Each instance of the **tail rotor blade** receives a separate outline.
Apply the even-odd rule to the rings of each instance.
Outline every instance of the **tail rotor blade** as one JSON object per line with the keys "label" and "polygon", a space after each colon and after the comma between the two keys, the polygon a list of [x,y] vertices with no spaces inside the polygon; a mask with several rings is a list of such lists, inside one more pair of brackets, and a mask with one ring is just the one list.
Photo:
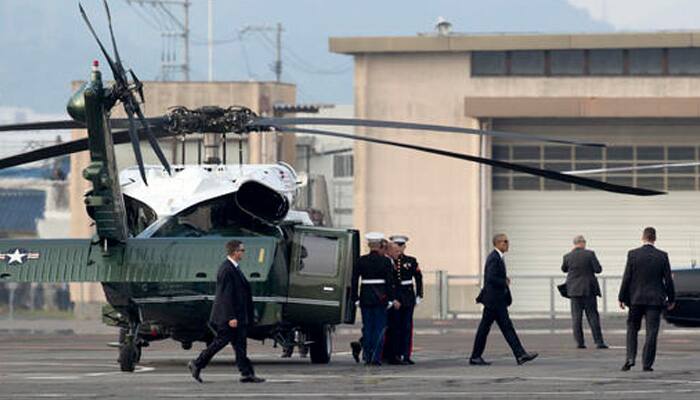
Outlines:
{"label": "tail rotor blade", "polygon": [[133,116],[133,104],[130,97],[129,101],[124,103],[124,109],[126,113],[129,120],[129,135],[132,146],[137,164],[138,165],[140,174],[144,183],[147,185],[147,180],[145,175],[145,171],[142,154],[141,152],[139,136],[136,130],[135,123]]}
{"label": "tail rotor blade", "polygon": [[115,80],[120,83],[123,83],[123,77],[119,69],[108,53],[106,49],[100,40],[95,31],[87,16],[85,11],[79,2],[79,8],[82,16],[92,35],[97,42],[111,69]]}
{"label": "tail rotor blade", "polygon": [[130,69],[129,71],[135,86],[137,89],[141,102],[141,103],[145,103],[143,91],[143,86],[141,82],[137,77],[135,73]]}
{"label": "tail rotor blade", "polygon": [[109,7],[106,0],[102,0],[106,11],[108,21],[108,25],[114,53],[115,61],[116,61],[115,65],[117,68],[122,79],[125,81],[127,80],[126,74],[121,61],[116,42],[113,29],[111,15]]}
{"label": "tail rotor blade", "polygon": [[315,135],[336,137],[381,144],[399,147],[456,159],[464,160],[506,169],[550,179],[579,185],[616,193],[644,196],[660,195],[666,193],[658,191],[612,184],[578,176],[564,174],[554,171],[540,169],[518,164],[511,163],[433,148],[374,138],[314,129],[308,129],[292,127],[288,128],[276,128],[283,132],[295,132]]}
{"label": "tail rotor blade", "polygon": [[157,140],[153,134],[151,129],[138,104],[135,104],[135,112],[138,118],[142,125],[145,129],[147,139],[157,157],[170,176],[172,175],[170,166],[168,161],[159,145]]}

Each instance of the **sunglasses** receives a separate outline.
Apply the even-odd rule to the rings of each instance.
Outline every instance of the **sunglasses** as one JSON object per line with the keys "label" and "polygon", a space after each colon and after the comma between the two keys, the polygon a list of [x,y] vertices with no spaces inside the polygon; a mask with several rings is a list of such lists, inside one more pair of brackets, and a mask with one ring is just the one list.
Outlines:
{"label": "sunglasses", "polygon": [[239,249],[236,251],[240,252],[244,252],[247,250],[243,249]]}

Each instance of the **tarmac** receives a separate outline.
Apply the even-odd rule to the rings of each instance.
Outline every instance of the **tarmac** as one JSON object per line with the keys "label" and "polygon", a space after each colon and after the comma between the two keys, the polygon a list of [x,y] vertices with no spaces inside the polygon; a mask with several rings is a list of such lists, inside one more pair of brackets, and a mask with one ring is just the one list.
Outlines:
{"label": "tarmac", "polygon": [[[135,373],[119,372],[116,349],[107,346],[116,339],[116,331],[89,321],[0,321],[0,399],[45,399],[122,398],[126,399],[233,398],[271,399],[282,398],[376,398],[575,399],[700,399],[700,330],[675,328],[663,323],[654,372],[641,372],[641,361],[629,372],[619,371],[624,359],[624,319],[603,320],[605,338],[611,346],[609,350],[576,349],[566,320],[516,320],[515,324],[526,350],[539,352],[540,356],[530,363],[518,367],[497,327],[492,329],[484,358],[494,363],[487,367],[469,366],[466,358],[471,349],[478,320],[420,321],[416,323],[414,366],[393,366],[369,367],[355,363],[349,352],[349,342],[359,336],[359,326],[339,326],[335,336],[333,359],[329,365],[314,365],[296,354],[290,359],[279,358],[281,351],[270,344],[249,341],[249,353],[258,375],[267,379],[265,384],[240,384],[231,349],[224,349],[202,374],[205,384],[195,383],[185,366],[204,345],[198,342],[188,352],[171,340],[156,342],[144,350],[142,360]],[[96,333],[89,333],[91,324]],[[640,333],[640,348],[644,340]]]}

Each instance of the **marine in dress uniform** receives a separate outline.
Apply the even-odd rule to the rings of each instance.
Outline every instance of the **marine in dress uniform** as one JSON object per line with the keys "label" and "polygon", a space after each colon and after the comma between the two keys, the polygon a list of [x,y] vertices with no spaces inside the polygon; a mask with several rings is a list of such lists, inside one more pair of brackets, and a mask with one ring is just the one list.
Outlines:
{"label": "marine in dress uniform", "polygon": [[370,252],[359,258],[353,272],[352,287],[353,301],[358,302],[361,309],[363,326],[361,342],[364,364],[381,365],[381,360],[388,307],[400,308],[400,303],[395,300],[394,289],[392,285],[392,263],[381,251],[381,240],[385,239],[382,233],[371,232],[366,235]]}
{"label": "marine in dress uniform", "polygon": [[398,248],[397,255],[394,260],[393,281],[397,298],[402,306],[397,310],[390,310],[390,330],[391,334],[387,341],[391,350],[387,354],[390,363],[401,364],[415,364],[411,359],[413,330],[413,315],[415,307],[423,297],[423,288],[422,275],[416,258],[405,254],[405,247],[409,237],[402,235],[392,235],[389,240]]}

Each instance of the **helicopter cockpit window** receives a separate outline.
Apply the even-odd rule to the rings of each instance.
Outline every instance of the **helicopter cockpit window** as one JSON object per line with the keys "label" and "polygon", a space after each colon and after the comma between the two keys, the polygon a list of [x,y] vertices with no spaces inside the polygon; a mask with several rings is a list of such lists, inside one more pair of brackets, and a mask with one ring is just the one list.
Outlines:
{"label": "helicopter cockpit window", "polygon": [[308,235],[304,235],[301,239],[299,270],[300,274],[332,277],[337,275],[338,257],[338,238]]}
{"label": "helicopter cockpit window", "polygon": [[161,224],[150,237],[191,237],[214,236],[238,236],[265,235],[276,236],[280,233],[273,227],[264,224],[246,215],[235,205],[234,194],[230,194],[200,203],[168,218],[166,222]]}
{"label": "helicopter cockpit window", "polygon": [[127,223],[129,234],[132,236],[136,236],[157,220],[157,216],[154,210],[146,204],[131,197],[125,195],[124,198],[127,217]]}

